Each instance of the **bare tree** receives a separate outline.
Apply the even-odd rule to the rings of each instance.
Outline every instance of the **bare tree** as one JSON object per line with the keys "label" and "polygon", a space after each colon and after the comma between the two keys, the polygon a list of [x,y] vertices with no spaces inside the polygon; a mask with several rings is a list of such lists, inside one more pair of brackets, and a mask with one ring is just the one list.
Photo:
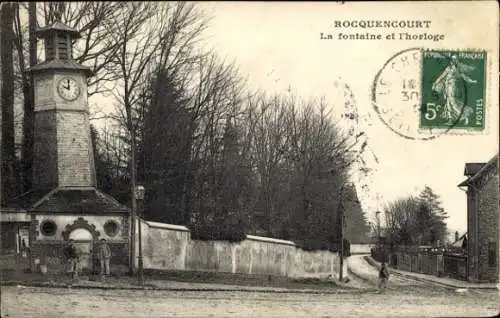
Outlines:
{"label": "bare tree", "polygon": [[[109,22],[106,26],[111,32],[115,42],[119,43],[117,52],[112,59],[114,66],[113,71],[118,80],[118,87],[112,92],[120,105],[119,111],[124,125],[130,135],[131,187],[135,188],[136,178],[136,164],[138,133],[141,122],[140,114],[144,113],[139,107],[144,90],[154,76],[156,70],[174,73],[179,72],[182,66],[189,59],[189,55],[197,38],[204,26],[203,21],[199,21],[197,13],[193,4],[177,3],[132,2],[127,4],[121,14]],[[131,205],[135,205],[134,198]]]}
{"label": "bare tree", "polygon": [[418,239],[414,234],[418,234],[414,232],[416,224],[415,223],[416,219],[415,216],[417,212],[417,201],[412,197],[409,197],[403,198],[388,203],[384,211],[386,218],[386,239],[394,245],[410,245],[417,244]]}
{"label": "bare tree", "polygon": [[4,202],[10,198],[17,194],[17,179],[16,172],[17,172],[15,151],[14,112],[14,77],[13,54],[13,48],[15,41],[15,35],[13,30],[16,8],[16,4],[6,3],[1,6],[0,13],[1,19],[0,30],[2,41],[0,52],[2,84],[1,87],[1,102],[2,112],[1,116],[2,120],[1,159],[2,190],[1,197]]}
{"label": "bare tree", "polygon": [[87,2],[43,2],[39,7],[38,14],[41,15],[46,26],[58,21],[78,30],[85,41],[75,41],[74,44],[75,49],[73,58],[79,63],[89,66],[95,74],[88,79],[89,96],[100,93],[107,92],[114,88],[114,82],[118,79],[118,75],[113,70],[114,64],[112,60],[119,49],[122,39],[116,36],[116,26],[112,27],[117,18],[127,10],[127,3],[107,1],[96,2],[89,1]]}
{"label": "bare tree", "polygon": [[387,204],[385,209],[386,221],[386,234],[388,242],[393,245],[435,245],[438,241],[443,242],[446,238],[447,233],[445,220],[446,218],[446,213],[440,206],[439,198],[429,187],[425,187],[421,194],[417,197],[410,196],[398,199]]}
{"label": "bare tree", "polygon": [[224,136],[227,131],[230,122],[235,122],[240,113],[241,95],[243,83],[233,63],[227,63],[220,61],[214,53],[206,56],[201,56],[197,59],[194,77],[196,85],[192,87],[191,94],[188,104],[188,110],[191,115],[192,148],[191,155],[192,168],[197,170],[194,174],[193,187],[190,195],[193,195],[196,203],[192,205],[192,211],[201,223],[207,222],[212,219],[218,208],[217,202],[222,186],[218,177],[221,173],[220,164],[223,160]]}
{"label": "bare tree", "polygon": [[268,98],[263,94],[259,94],[249,101],[249,108],[254,102],[256,105],[256,114],[247,120],[253,124],[253,158],[259,178],[259,187],[260,191],[257,209],[254,213],[254,217],[261,218],[259,223],[267,226],[262,230],[265,230],[265,235],[280,236],[276,231],[280,229],[276,222],[283,222],[284,216],[277,215],[283,206],[281,201],[283,197],[281,193],[281,185],[288,181],[282,167],[283,162],[288,154],[290,145],[289,140],[290,136],[287,125],[285,123],[288,115],[287,102],[282,96],[275,96]]}
{"label": "bare tree", "polygon": [[108,167],[110,175],[111,175],[113,180],[119,180],[125,178],[130,174],[128,168],[129,164],[129,148],[127,136],[127,131],[113,121],[107,121],[101,130],[99,135],[97,147],[99,148],[103,155],[106,162],[111,163]]}
{"label": "bare tree", "polygon": [[128,144],[124,137],[127,135],[117,124],[110,125],[108,120],[99,133],[92,127],[92,133],[94,152],[94,160],[96,167],[97,187],[111,195],[123,204],[130,204],[129,171],[129,165]]}
{"label": "bare tree", "polygon": [[[255,175],[254,182],[257,190],[252,223],[265,235],[286,238],[295,238],[314,248],[327,248],[338,239],[338,213],[341,201],[349,200],[358,201],[355,191],[348,196],[341,197],[340,191],[345,187],[349,188],[350,174],[359,151],[359,139],[344,133],[334,124],[333,119],[328,111],[328,105],[324,99],[304,101],[293,95],[275,96],[267,97],[263,94],[257,94],[247,102],[245,119],[248,124],[243,126],[245,133],[251,132],[252,138],[247,139],[251,145],[251,166]],[[353,222],[362,223],[366,221],[361,213],[352,213]],[[353,210],[354,204],[344,204],[348,209]]]}
{"label": "bare tree", "polygon": [[[32,156],[34,120],[34,111],[33,107],[34,89],[32,86],[31,78],[26,71],[26,58],[28,55],[24,53],[29,50],[29,64],[36,64],[36,41],[34,33],[35,31],[34,17],[35,3],[28,3],[29,25],[29,42],[23,40],[27,29],[22,27],[20,15],[21,9],[19,4],[15,4],[14,23],[14,29],[15,33],[14,42],[16,48],[17,58],[16,64],[18,73],[12,76],[20,83],[23,97],[23,135],[22,158],[22,170],[21,174],[22,180],[22,190],[27,191],[31,186],[31,166]],[[28,46],[26,49],[26,43]],[[23,136],[29,136],[28,138]]]}
{"label": "bare tree", "polygon": [[[119,2],[44,2],[38,5],[34,2],[24,3],[22,2],[15,6],[16,10],[14,23],[16,36],[15,45],[17,53],[17,71],[15,77],[22,91],[23,101],[23,122],[22,173],[24,189],[26,192],[31,186],[31,173],[34,125],[34,89],[31,76],[26,72],[28,63],[31,67],[38,62],[37,51],[37,42],[35,31],[39,25],[38,20],[40,19],[47,25],[56,21],[60,21],[82,32],[86,41],[76,43],[74,59],[78,62],[90,66],[96,75],[89,79],[89,95],[108,91],[116,78],[114,73],[110,69],[112,65],[111,59],[118,49],[117,39],[110,36],[114,31],[106,27],[111,23],[107,22],[112,20],[122,12],[126,5]],[[27,29],[23,24],[21,17],[27,11],[29,24]]]}

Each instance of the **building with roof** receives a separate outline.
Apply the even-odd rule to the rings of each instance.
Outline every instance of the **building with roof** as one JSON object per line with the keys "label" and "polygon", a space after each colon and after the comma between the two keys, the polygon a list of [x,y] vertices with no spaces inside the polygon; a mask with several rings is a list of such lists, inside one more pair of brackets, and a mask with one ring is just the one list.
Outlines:
{"label": "building with roof", "polygon": [[499,200],[498,157],[498,153],[486,163],[466,163],[464,175],[468,178],[457,186],[465,189],[467,196],[467,280],[474,282],[499,282],[499,256],[500,252],[499,248],[499,227],[500,223]]}
{"label": "building with roof", "polygon": [[45,265],[48,271],[61,271],[65,269],[65,261],[62,250],[69,239],[73,239],[82,252],[81,265],[84,270],[91,271],[97,268],[96,258],[97,244],[101,238],[106,239],[112,251],[111,267],[115,271],[128,269],[130,264],[129,253],[131,242],[130,209],[96,188],[96,180],[92,142],[90,132],[89,112],[87,92],[87,78],[93,74],[88,67],[79,64],[73,60],[72,41],[80,37],[79,32],[59,22],[37,30],[37,36],[43,39],[45,44],[45,60],[30,69],[34,80],[35,92],[34,119],[35,117],[32,190],[4,204],[0,210],[1,236],[1,268],[15,267],[34,270],[40,264]]}
{"label": "building with roof", "polygon": [[454,252],[461,252],[466,253],[467,249],[467,233],[464,234],[456,239],[450,246]]}

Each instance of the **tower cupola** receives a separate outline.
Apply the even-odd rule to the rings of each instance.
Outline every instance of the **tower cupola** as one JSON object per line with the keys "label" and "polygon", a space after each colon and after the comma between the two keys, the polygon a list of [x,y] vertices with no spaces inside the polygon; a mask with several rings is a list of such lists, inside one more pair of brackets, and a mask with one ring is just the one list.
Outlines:
{"label": "tower cupola", "polygon": [[78,31],[65,25],[60,22],[56,22],[48,26],[38,29],[36,33],[38,38],[44,39],[45,53],[45,60],[48,61],[59,59],[60,60],[73,60],[72,40],[82,38]]}

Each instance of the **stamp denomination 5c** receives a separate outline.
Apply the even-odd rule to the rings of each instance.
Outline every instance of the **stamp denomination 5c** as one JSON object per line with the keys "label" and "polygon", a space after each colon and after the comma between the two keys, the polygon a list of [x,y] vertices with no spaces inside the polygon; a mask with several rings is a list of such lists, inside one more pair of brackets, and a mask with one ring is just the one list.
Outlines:
{"label": "stamp denomination 5c", "polygon": [[446,129],[450,126],[454,129],[461,129],[484,130],[485,126],[485,84],[486,52],[468,51],[447,51],[425,50],[422,57],[422,104],[420,122],[420,128],[437,128]]}
{"label": "stamp denomination 5c", "polygon": [[388,128],[400,136],[408,139],[419,140],[430,140],[444,134],[483,132],[486,126],[485,120],[486,106],[485,100],[486,92],[486,52],[478,51],[426,50],[418,48],[412,48],[397,53],[386,62],[375,77],[372,89],[372,104],[379,117]]}

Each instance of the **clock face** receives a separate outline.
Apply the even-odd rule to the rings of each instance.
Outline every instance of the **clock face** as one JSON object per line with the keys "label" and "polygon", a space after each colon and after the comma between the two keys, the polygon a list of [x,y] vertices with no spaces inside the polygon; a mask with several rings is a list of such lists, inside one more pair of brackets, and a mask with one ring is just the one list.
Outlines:
{"label": "clock face", "polygon": [[57,88],[59,95],[64,99],[70,101],[76,100],[79,97],[80,93],[80,88],[75,79],[74,79],[70,77],[63,77],[59,82]]}

